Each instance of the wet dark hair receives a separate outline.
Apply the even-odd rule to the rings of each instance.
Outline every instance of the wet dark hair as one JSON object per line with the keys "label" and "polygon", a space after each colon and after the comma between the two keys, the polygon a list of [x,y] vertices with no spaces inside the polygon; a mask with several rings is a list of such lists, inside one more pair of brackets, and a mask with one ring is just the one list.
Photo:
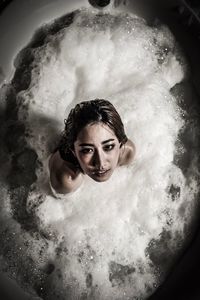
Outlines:
{"label": "wet dark hair", "polygon": [[115,134],[119,141],[121,145],[125,144],[128,140],[124,130],[124,126],[120,116],[113,105],[107,100],[101,99],[94,99],[96,100],[85,101],[78,104],[69,112],[68,118],[64,120],[65,128],[61,136],[60,142],[57,148],[59,152],[62,159],[72,163],[80,168],[79,164],[76,158],[73,154],[74,144],[80,131],[89,124],[101,122],[107,125]]}

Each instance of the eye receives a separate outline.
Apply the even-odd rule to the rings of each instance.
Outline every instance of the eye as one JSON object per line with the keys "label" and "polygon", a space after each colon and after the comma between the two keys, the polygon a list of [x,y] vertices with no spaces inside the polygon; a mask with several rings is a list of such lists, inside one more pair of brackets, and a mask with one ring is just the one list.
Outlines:
{"label": "eye", "polygon": [[93,149],[91,148],[84,148],[79,151],[83,154],[88,154],[93,152]]}
{"label": "eye", "polygon": [[103,150],[104,148],[104,151],[108,152],[114,149],[115,145],[116,144],[111,144],[104,146]]}

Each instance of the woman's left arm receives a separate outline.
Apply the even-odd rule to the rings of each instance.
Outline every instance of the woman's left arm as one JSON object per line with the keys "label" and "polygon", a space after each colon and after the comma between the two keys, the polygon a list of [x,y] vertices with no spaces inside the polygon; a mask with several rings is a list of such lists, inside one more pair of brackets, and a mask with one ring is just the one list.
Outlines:
{"label": "woman's left arm", "polygon": [[128,139],[128,140],[123,146],[122,144],[121,151],[119,159],[119,166],[126,165],[130,164],[133,160],[135,156],[136,150],[135,145],[132,141]]}

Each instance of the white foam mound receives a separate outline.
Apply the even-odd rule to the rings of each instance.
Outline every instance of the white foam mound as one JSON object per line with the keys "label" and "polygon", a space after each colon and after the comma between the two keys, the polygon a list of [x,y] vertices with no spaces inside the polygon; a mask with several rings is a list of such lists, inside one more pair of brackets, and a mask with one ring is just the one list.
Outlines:
{"label": "white foam mound", "polygon": [[[56,295],[60,295],[61,299],[79,299],[84,293],[90,299],[101,300],[146,298],[154,289],[158,279],[154,274],[155,269],[147,250],[152,239],[160,240],[163,230],[171,232],[171,238],[168,245],[169,249],[175,249],[177,232],[184,240],[183,227],[189,215],[182,217],[179,213],[179,208],[183,205],[190,209],[196,190],[196,183],[192,177],[187,181],[180,168],[173,163],[175,144],[179,133],[184,124],[181,110],[176,103],[176,99],[170,94],[170,89],[184,78],[184,69],[173,52],[175,42],[173,37],[166,27],[162,26],[158,28],[148,27],[143,20],[135,16],[106,14],[99,17],[84,9],[75,18],[73,24],[53,36],[48,36],[48,42],[43,46],[35,50],[35,67],[32,72],[32,79],[30,88],[20,94],[29,106],[28,113],[21,108],[18,114],[23,121],[26,117],[27,126],[31,131],[31,137],[27,138],[27,142],[37,152],[40,161],[44,163],[49,154],[47,145],[55,142],[56,135],[50,129],[54,123],[56,134],[63,129],[63,122],[72,107],[81,101],[99,98],[107,99],[114,104],[124,123],[127,135],[136,144],[136,158],[130,166],[118,168],[109,181],[100,184],[86,177],[84,183],[74,194],[70,194],[59,200],[54,198],[51,194],[44,194],[45,200],[37,210],[38,223],[41,229],[49,231],[57,237],[56,241],[49,244],[49,254],[56,267],[46,283],[47,293],[46,299],[56,299]],[[28,201],[30,206],[37,200],[37,196],[44,192],[47,175],[45,167],[42,172],[38,170],[37,192],[30,193]],[[171,184],[180,188],[176,201],[172,201],[172,197],[169,191]],[[59,244],[65,255],[56,256],[55,249]],[[41,121],[49,118],[49,124]],[[32,256],[37,260],[37,253]]]}

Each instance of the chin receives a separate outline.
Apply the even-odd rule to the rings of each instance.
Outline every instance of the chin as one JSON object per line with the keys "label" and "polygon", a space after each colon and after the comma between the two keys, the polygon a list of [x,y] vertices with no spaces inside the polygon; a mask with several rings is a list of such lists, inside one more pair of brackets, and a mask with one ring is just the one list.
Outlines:
{"label": "chin", "polygon": [[91,177],[94,181],[99,182],[104,182],[108,180],[109,180],[110,176],[109,178],[104,178],[106,179],[102,178],[98,178],[94,177],[96,178],[92,177]]}
{"label": "chin", "polygon": [[92,175],[90,174],[86,174],[95,181],[98,182],[104,182],[108,180],[109,180],[109,179],[111,176],[113,172],[112,170],[109,170],[107,174],[103,175],[98,175],[100,176],[92,174]]}

